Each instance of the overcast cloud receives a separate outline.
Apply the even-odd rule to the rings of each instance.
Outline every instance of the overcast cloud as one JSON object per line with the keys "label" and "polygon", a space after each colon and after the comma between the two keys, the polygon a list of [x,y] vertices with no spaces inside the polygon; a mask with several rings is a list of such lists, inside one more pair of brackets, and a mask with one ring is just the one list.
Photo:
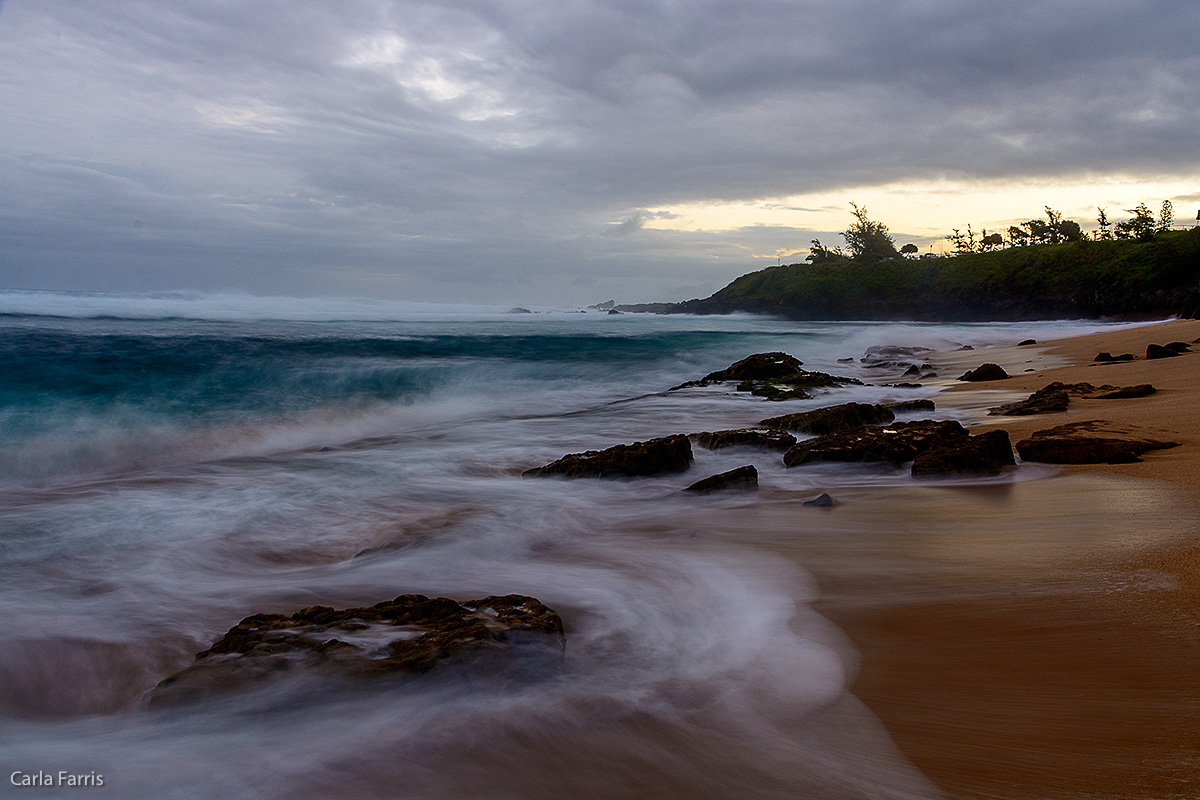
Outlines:
{"label": "overcast cloud", "polygon": [[[1079,181],[1109,175],[1200,175],[1200,4],[1193,0],[630,0],[605,2],[312,0],[7,0],[0,16],[0,287],[146,291],[185,288],[279,294],[367,295],[414,300],[522,303],[669,300],[709,294],[780,248],[803,250],[816,232],[767,224],[722,231],[663,231],[647,226],[673,204],[764,199],[929,178]],[[832,214],[830,231],[849,220]]]}

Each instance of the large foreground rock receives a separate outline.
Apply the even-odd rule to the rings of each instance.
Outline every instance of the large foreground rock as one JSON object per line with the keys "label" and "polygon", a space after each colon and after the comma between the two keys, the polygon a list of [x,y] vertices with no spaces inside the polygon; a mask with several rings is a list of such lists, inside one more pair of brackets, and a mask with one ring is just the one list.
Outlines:
{"label": "large foreground rock", "polygon": [[796,443],[796,438],[783,430],[767,430],[752,428],[694,433],[690,437],[698,445],[706,449],[715,450],[736,446],[748,446],[779,450],[787,450]]}
{"label": "large foreground rock", "polygon": [[588,451],[577,454],[569,454],[547,465],[524,471],[523,477],[563,476],[568,477],[632,477],[681,472],[689,467],[693,459],[690,443],[687,436],[680,434],[626,445],[619,445],[599,451]]}
{"label": "large foreground rock", "polygon": [[261,613],[245,618],[198,656],[192,665],[161,682],[149,695],[150,708],[162,708],[260,687],[289,675],[329,680],[359,681],[388,676],[409,679],[436,669],[456,666],[460,675],[485,678],[501,674],[530,675],[560,669],[566,640],[560,616],[534,598],[518,595],[493,596],[463,602],[420,595],[403,595],[370,607],[337,610],[324,606],[313,606],[289,615]]}
{"label": "large foreground rock", "polygon": [[875,424],[892,422],[895,418],[894,413],[884,406],[858,403],[847,403],[823,408],[765,419],[759,423],[766,427],[820,435]]}
{"label": "large foreground rock", "polygon": [[912,460],[925,451],[951,440],[968,436],[966,429],[956,421],[924,421],[905,422],[879,427],[870,426],[832,433],[798,443],[784,455],[785,466],[791,467],[818,461],[863,462],[888,462],[899,465]]}
{"label": "large foreground rock", "polygon": [[1139,456],[1148,451],[1178,446],[1178,442],[1152,438],[1144,431],[1103,420],[1090,420],[1066,424],[1037,432],[1016,443],[1016,449],[1023,460],[1059,464],[1126,463],[1140,460]]}
{"label": "large foreground rock", "polygon": [[911,471],[914,477],[949,476],[954,475],[998,475],[1005,467],[1016,465],[1009,434],[1002,430],[992,430],[985,433],[966,437],[957,437],[922,453],[915,458]]}

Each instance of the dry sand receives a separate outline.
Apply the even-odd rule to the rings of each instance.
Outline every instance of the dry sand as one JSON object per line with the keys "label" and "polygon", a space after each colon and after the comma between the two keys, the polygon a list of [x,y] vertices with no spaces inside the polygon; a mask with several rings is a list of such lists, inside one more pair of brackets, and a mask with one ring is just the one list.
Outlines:
{"label": "dry sand", "polygon": [[[1000,363],[1016,376],[1005,381],[955,386],[937,397],[938,407],[974,411],[973,424],[1004,427],[1016,441],[1030,432],[1077,420],[1100,419],[1144,427],[1181,443],[1181,447],[1147,454],[1141,464],[1048,468],[1042,479],[975,487],[937,485],[840,491],[843,503],[819,523],[826,535],[806,537],[807,543],[765,542],[794,556],[815,575],[822,590],[818,609],[846,632],[862,660],[853,691],[878,715],[905,755],[950,796],[966,798],[1200,798],[1200,473],[1200,422],[1194,408],[1200,393],[1200,352],[1162,360],[1144,361],[1146,345],[1200,338],[1200,321],[1176,321],[1043,344],[942,354],[933,361],[943,375],[956,375],[985,361]],[[1068,412],[1024,418],[984,417],[982,409],[1026,395],[1053,380],[1124,385],[1152,382],[1158,394],[1131,400],[1073,400]],[[767,504],[743,528],[773,529],[766,517],[797,514],[793,505]],[[1089,366],[1099,351],[1136,353],[1138,361]]]}

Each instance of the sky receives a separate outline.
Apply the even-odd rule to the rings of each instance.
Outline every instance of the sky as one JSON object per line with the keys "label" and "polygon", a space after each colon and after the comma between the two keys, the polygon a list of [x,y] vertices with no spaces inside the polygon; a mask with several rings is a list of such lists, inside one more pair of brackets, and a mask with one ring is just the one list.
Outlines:
{"label": "sky", "polygon": [[707,296],[746,271],[803,260],[812,238],[836,246],[856,201],[903,242],[937,253],[953,227],[997,230],[1040,215],[1046,204],[1091,227],[1101,205],[1115,222],[1134,204],[1173,201],[1179,222],[1195,220],[1200,194],[1200,1],[1183,0],[360,0],[0,0],[0,288],[156,292],[182,289],[296,296],[355,296],[420,301],[535,305],[667,301]]}

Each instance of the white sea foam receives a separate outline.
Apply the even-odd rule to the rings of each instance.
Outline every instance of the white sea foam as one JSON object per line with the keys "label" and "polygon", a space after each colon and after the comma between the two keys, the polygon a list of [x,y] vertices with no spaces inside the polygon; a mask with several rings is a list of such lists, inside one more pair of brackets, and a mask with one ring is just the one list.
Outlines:
{"label": "white sea foam", "polygon": [[[727,542],[707,525],[708,511],[745,508],[746,496],[683,497],[678,490],[697,478],[750,462],[761,470],[760,503],[834,483],[908,481],[890,466],[834,465],[785,470],[776,452],[698,450],[692,471],[634,481],[520,480],[519,472],[569,453],[667,434],[750,425],[765,417],[846,400],[882,401],[930,394],[879,386],[847,387],[812,400],[770,404],[723,386],[664,391],[754,351],[786,350],[816,369],[867,376],[861,365],[837,363],[879,343],[939,347],[1094,329],[1096,325],[922,326],[871,323],[805,324],[759,319],[521,315],[503,319],[429,320],[420,335],[504,334],[514,326],[549,337],[585,332],[581,347],[605,336],[647,339],[654,347],[543,360],[471,352],[412,396],[338,398],[296,409],[271,399],[221,415],[180,413],[150,391],[124,408],[73,400],[46,411],[36,435],[11,427],[0,452],[0,591],[0,745],[13,768],[100,772],[120,797],[379,798],[740,797],[891,798],[936,796],[899,756],[875,720],[846,692],[845,642],[809,606],[815,591],[805,573],[789,562]],[[289,684],[195,708],[149,713],[142,696],[248,613],[293,611],[309,605],[364,606],[410,591],[466,599],[490,594],[529,593],[563,613],[568,633],[567,672],[531,686],[462,688],[435,681],[403,691],[335,689],[307,693]],[[42,293],[4,293],[0,313],[67,314],[56,330],[103,336],[104,315],[144,320],[130,335],[205,335],[157,318],[330,320],[404,318],[389,335],[412,335],[412,310],[339,301],[322,306],[238,298],[47,296]],[[278,336],[316,335],[301,324]],[[269,371],[253,389],[280,379]]]}

